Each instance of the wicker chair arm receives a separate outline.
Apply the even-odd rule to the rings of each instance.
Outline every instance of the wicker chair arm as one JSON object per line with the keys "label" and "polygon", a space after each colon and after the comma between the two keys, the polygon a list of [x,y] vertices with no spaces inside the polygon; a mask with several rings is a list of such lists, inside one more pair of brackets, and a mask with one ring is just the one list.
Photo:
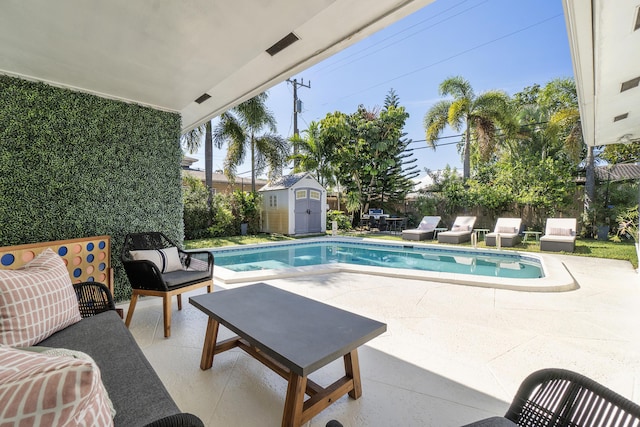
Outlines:
{"label": "wicker chair arm", "polygon": [[146,425],[145,427],[204,427],[203,422],[196,416],[192,414],[188,413],[179,413],[162,418]]}
{"label": "wicker chair arm", "polygon": [[98,282],[81,282],[73,285],[75,291],[77,296],[80,313],[83,318],[89,317],[107,311],[116,309],[112,294],[106,285]]}
{"label": "wicker chair arm", "polygon": [[[184,251],[180,250],[181,254],[185,256],[184,264],[186,268],[192,268],[190,269],[205,271],[204,267],[204,263],[206,263],[206,271],[212,272],[214,264],[214,257],[212,253],[207,251]],[[192,258],[202,262],[191,264]],[[201,264],[203,267],[200,268]]]}
{"label": "wicker chair arm", "polygon": [[123,260],[122,263],[132,288],[137,289],[157,290],[162,291],[168,291],[167,286],[162,279],[161,273],[157,267],[153,262],[145,260]]}
{"label": "wicker chair arm", "polygon": [[[521,385],[505,417],[519,425],[579,426],[584,427],[606,425],[611,425],[606,421],[619,420],[626,420],[617,425],[637,425],[640,421],[640,406],[591,379],[577,373],[562,369],[544,369],[533,373],[526,378]],[[601,406],[609,408],[605,411],[591,410]]]}

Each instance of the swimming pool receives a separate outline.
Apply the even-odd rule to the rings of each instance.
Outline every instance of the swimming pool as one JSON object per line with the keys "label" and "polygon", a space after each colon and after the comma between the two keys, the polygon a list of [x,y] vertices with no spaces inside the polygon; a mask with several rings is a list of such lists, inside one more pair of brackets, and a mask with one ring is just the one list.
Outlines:
{"label": "swimming pool", "polygon": [[[551,259],[532,254],[491,249],[485,250],[437,245],[384,242],[372,239],[340,238],[313,238],[301,241],[212,249],[215,259],[214,278],[229,283],[326,273],[333,271],[344,271],[394,277],[400,277],[526,290],[565,290],[575,288],[575,282],[562,265]],[[562,276],[562,283],[558,283],[558,275]]]}

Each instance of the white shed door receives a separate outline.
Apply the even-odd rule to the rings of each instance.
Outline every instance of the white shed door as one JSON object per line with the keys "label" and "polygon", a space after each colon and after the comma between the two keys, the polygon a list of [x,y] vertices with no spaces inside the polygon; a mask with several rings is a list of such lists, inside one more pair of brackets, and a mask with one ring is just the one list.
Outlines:
{"label": "white shed door", "polygon": [[315,189],[309,188],[304,188],[295,190],[295,205],[294,209],[295,223],[294,230],[296,234],[317,233],[321,232],[321,210],[322,206],[321,199],[321,192]]}

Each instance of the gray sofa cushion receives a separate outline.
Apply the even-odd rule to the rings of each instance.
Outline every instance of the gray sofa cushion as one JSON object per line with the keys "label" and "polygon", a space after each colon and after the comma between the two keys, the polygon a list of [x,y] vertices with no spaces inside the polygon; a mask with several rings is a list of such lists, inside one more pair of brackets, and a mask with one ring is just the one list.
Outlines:
{"label": "gray sofa cushion", "polygon": [[85,352],[93,358],[101,370],[102,379],[116,410],[114,425],[132,427],[145,425],[164,417],[180,413],[180,411],[121,319],[115,311],[109,311],[82,320],[56,333],[38,344],[40,346],[65,348]]}

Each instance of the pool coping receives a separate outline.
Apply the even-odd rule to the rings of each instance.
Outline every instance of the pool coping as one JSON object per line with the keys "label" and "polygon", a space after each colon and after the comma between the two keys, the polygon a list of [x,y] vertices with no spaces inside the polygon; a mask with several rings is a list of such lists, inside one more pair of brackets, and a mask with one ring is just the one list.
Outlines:
{"label": "pool coping", "polygon": [[[467,274],[411,270],[389,267],[367,266],[340,263],[299,267],[279,270],[259,270],[243,272],[235,272],[214,264],[214,282],[219,281],[223,284],[232,284],[273,279],[344,272],[375,275],[385,277],[411,279],[501,289],[531,292],[555,292],[575,290],[579,287],[575,280],[563,263],[554,255],[526,252],[483,248],[477,249],[452,245],[446,245],[447,250],[466,252],[480,252],[493,254],[518,255],[540,260],[545,277],[524,279],[478,276]],[[407,246],[443,249],[443,245],[415,242],[398,242],[367,238],[326,236],[328,237],[311,238],[300,241],[286,241],[226,247],[210,248],[205,250],[230,251],[255,248],[284,246],[300,243],[335,241],[350,243],[358,242],[403,247]]]}

